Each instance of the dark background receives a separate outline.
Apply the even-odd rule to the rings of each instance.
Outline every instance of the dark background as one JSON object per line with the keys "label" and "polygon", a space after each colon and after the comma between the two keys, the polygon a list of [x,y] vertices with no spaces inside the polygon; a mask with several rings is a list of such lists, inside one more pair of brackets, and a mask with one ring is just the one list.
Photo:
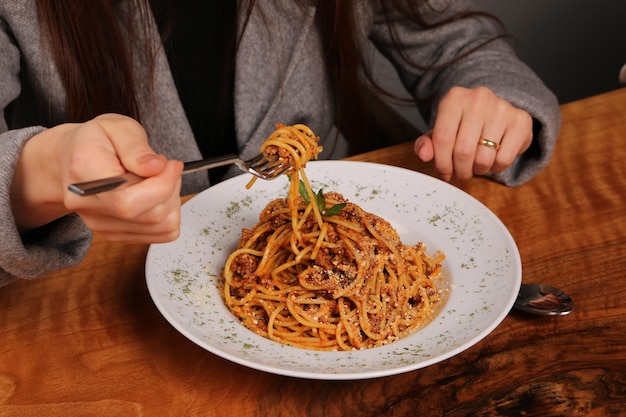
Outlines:
{"label": "dark background", "polygon": [[622,66],[626,64],[626,0],[474,0],[478,8],[494,14],[499,17],[516,40],[516,48],[520,57],[535,70],[548,86],[555,93],[561,104],[620,88],[619,73]]}

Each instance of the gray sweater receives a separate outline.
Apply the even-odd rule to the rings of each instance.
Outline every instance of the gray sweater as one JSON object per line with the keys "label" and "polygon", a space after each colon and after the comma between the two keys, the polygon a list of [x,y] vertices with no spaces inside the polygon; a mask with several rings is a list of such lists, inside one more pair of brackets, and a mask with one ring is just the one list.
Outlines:
{"label": "gray sweater", "polygon": [[[69,215],[27,235],[19,235],[10,208],[9,191],[16,163],[23,144],[43,129],[63,122],[65,93],[58,74],[50,58],[42,48],[34,0],[0,1],[0,155],[0,286],[16,278],[31,278],[78,264],[90,246],[91,233],[76,215]],[[309,125],[323,140],[334,137],[330,133],[334,126],[330,84],[325,73],[319,35],[314,24],[314,7],[296,7],[291,0],[259,0],[256,8],[246,29],[236,59],[235,88],[235,125],[239,152],[245,158],[257,153],[261,142],[273,131],[276,123],[303,123]],[[387,26],[376,10],[377,1],[365,0],[356,3],[357,39],[364,44],[370,42],[393,64],[408,91],[420,97],[436,94],[431,109],[426,110],[427,121],[433,123],[439,98],[453,86],[475,87],[487,86],[498,95],[531,114],[541,128],[534,141],[539,150],[533,157],[521,156],[512,167],[494,179],[510,186],[517,186],[530,179],[548,163],[560,125],[560,113],[555,97],[529,68],[517,59],[510,46],[505,41],[495,41],[445,70],[426,74],[408,66],[393,48]],[[181,104],[164,54],[160,51],[151,81],[147,64],[138,58],[134,63],[141,95],[146,98],[140,105],[142,121],[155,151],[179,160],[193,160],[201,157]],[[477,42],[492,37],[496,30],[492,22],[475,19],[468,19],[426,31],[406,22],[398,22],[398,35],[406,53],[416,62],[435,65],[449,60]],[[208,186],[206,174],[184,176],[183,194],[201,191]],[[450,0],[446,14],[472,7],[467,1]],[[48,110],[48,115],[35,110],[37,99]],[[155,29],[147,41],[154,43],[161,41]],[[441,11],[447,0],[432,2]],[[346,155],[337,153],[321,157],[339,158]],[[131,46],[141,48],[140,39]],[[279,20],[281,25],[266,25]]]}

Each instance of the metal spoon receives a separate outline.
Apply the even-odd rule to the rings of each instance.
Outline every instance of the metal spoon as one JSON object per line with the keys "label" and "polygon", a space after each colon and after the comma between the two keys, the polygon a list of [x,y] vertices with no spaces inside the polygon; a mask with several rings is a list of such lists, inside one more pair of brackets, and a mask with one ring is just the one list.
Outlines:
{"label": "metal spoon", "polygon": [[514,304],[514,308],[529,313],[541,315],[568,315],[574,308],[574,302],[569,296],[562,291],[549,285],[543,284],[522,284],[517,298]]}

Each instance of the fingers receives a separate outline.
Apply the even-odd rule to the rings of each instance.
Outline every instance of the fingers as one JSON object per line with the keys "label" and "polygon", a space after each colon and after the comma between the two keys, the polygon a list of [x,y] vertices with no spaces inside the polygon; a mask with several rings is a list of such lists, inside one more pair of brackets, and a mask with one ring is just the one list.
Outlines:
{"label": "fingers", "polygon": [[[448,93],[440,102],[438,114],[433,130],[432,137],[434,152],[434,164],[441,178],[445,181],[449,181],[454,173],[454,163],[453,156],[455,156],[459,162],[473,155],[467,155],[467,144],[457,143],[456,139],[463,119],[464,108],[455,104],[456,98]],[[469,129],[465,128],[464,134],[467,135]]]}
{"label": "fingers", "polygon": [[137,184],[123,189],[111,191],[88,197],[84,197],[68,194],[68,203],[81,217],[89,228],[100,233],[110,240],[128,243],[157,243],[173,240],[178,236],[180,224],[180,191],[182,163],[175,161],[168,161],[163,172],[156,176],[150,177]]}
{"label": "fingers", "polygon": [[[454,176],[460,179],[467,179],[475,175],[482,175],[501,172],[510,166],[521,153],[528,149],[532,140],[532,118],[524,111],[501,99],[488,89],[483,87],[471,89],[457,87],[450,90],[440,102],[437,117],[432,131],[418,138],[414,146],[416,154],[424,161],[432,160],[441,178],[447,181]],[[495,148],[480,143],[481,138],[488,139],[487,144],[496,143]]]}
{"label": "fingers", "polygon": [[164,158],[156,154],[149,145],[147,135],[142,126],[136,121],[130,118],[114,114],[105,114],[94,119],[93,122],[99,125],[102,129],[104,133],[111,141],[111,143],[122,164],[126,170],[137,174],[144,177],[149,177],[158,174],[164,167]]}
{"label": "fingers", "polygon": [[64,206],[81,216],[87,226],[111,240],[132,243],[152,243],[168,241],[178,237],[180,222],[180,197],[181,175],[183,164],[156,154],[149,145],[146,133],[140,124],[132,119],[123,116],[110,114],[97,117],[91,121],[77,126],[70,141],[71,147],[68,172],[65,178],[66,183],[76,182],[99,178],[130,171],[146,178],[140,182],[124,188],[86,197],[77,196],[66,191],[64,195]]}
{"label": "fingers", "polygon": [[156,175],[164,168],[165,158],[156,154],[149,145],[146,132],[138,122],[128,117],[114,114],[107,114],[84,123],[75,125],[65,140],[65,144],[61,158],[65,162],[61,165],[68,167],[64,177],[66,184],[116,175],[129,171],[145,177]]}
{"label": "fingers", "polygon": [[[484,175],[491,172],[497,156],[500,151],[504,146],[504,137],[506,129],[506,114],[508,110],[508,103],[498,99],[492,111],[492,116],[486,120],[478,114],[481,120],[476,121],[479,131],[478,135],[474,137],[477,145],[475,148],[475,156],[472,167],[473,174],[480,175]],[[487,140],[487,145],[481,142],[482,139]],[[495,144],[495,148],[491,146],[491,142]],[[513,142],[509,141],[508,148]]]}
{"label": "fingers", "polygon": [[428,132],[417,138],[414,144],[414,152],[422,161],[426,162],[430,162],[434,157],[434,149],[432,141],[432,130]]}
{"label": "fingers", "polygon": [[500,173],[512,165],[516,158],[527,150],[531,145],[533,137],[532,118],[525,112],[521,110],[517,112],[515,120],[511,122],[504,134],[501,141],[501,146],[496,155],[495,160],[490,170],[494,173]]}
{"label": "fingers", "polygon": [[176,198],[152,208],[138,217],[123,216],[119,217],[108,216],[96,211],[92,213],[82,213],[82,217],[86,225],[91,229],[102,234],[107,240],[126,243],[160,243],[173,240],[178,237],[180,229],[180,198]]}

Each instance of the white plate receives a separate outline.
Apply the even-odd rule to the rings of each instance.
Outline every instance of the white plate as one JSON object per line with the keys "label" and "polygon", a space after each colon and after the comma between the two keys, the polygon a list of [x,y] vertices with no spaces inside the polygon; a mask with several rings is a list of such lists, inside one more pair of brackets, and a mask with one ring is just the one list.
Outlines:
{"label": "white plate", "polygon": [[225,307],[217,287],[218,277],[228,255],[237,245],[242,227],[251,227],[257,222],[260,211],[271,199],[287,196],[287,177],[271,181],[257,181],[249,191],[244,188],[250,176],[242,175],[216,185],[197,195],[183,206],[180,238],[174,242],[150,246],[146,262],[146,275],[149,292],[160,312],[183,335],[210,352],[242,365],[277,374],[306,378],[342,380],[378,377],[410,371],[437,363],[468,349],[489,334],[506,316],[513,304],[521,283],[521,263],[517,246],[507,229],[489,209],[468,194],[440,180],[405,169],[370,163],[338,161],[318,161],[307,164],[306,172],[314,190],[337,191],[362,208],[389,220],[399,233],[403,243],[425,242],[429,255],[440,249],[447,255],[442,267],[451,289],[446,304],[429,324],[410,336],[383,347],[347,352],[323,352],[290,347],[264,338],[245,328]]}

